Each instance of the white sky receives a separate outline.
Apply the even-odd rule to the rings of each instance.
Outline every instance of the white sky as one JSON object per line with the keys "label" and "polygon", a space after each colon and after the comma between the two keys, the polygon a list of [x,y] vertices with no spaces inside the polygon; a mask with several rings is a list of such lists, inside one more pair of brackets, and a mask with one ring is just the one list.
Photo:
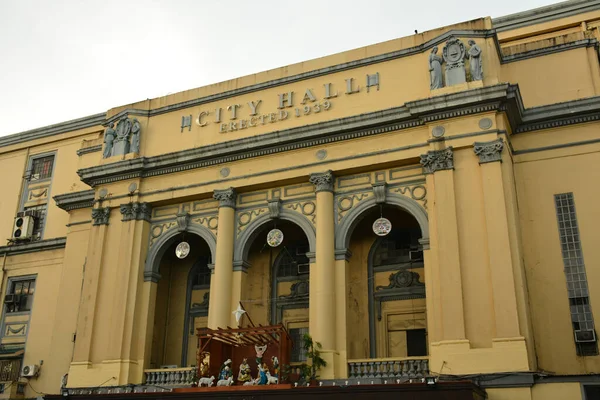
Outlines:
{"label": "white sky", "polygon": [[185,90],[408,35],[479,17],[497,17],[557,2],[550,0],[421,0],[320,0],[280,1],[274,0],[153,0],[0,0],[0,136],[102,112],[114,107]]}

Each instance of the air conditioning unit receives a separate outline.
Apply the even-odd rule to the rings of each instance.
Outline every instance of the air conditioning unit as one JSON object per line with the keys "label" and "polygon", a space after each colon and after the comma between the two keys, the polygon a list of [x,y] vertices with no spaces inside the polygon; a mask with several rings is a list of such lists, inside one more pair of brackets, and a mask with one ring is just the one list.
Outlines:
{"label": "air conditioning unit", "polygon": [[37,365],[26,365],[22,368],[21,375],[23,377],[34,377],[38,375],[39,370],[39,366]]}
{"label": "air conditioning unit", "polygon": [[16,304],[19,302],[20,296],[16,294],[7,294],[4,299],[4,303],[12,305],[12,304]]}
{"label": "air conditioning unit", "polygon": [[591,343],[596,342],[596,338],[595,331],[593,330],[576,330],[575,333],[575,342],[578,343]]}
{"label": "air conditioning unit", "polygon": [[14,225],[13,229],[12,238],[14,240],[24,240],[29,239],[32,237],[35,220],[32,215],[25,215],[21,216],[17,216],[14,221]]}

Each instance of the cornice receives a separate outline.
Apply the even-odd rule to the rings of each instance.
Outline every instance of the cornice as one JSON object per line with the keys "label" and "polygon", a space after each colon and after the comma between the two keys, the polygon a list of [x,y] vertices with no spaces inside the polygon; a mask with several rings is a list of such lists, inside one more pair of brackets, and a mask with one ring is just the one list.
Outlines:
{"label": "cornice", "polygon": [[79,156],[90,153],[97,152],[101,152],[102,150],[102,144],[98,144],[98,145],[88,147],[80,149],[78,149],[76,153]]}
{"label": "cornice", "polygon": [[537,24],[597,10],[600,10],[600,0],[571,0],[551,5],[492,19],[493,27],[499,32],[510,30]]}
{"label": "cornice", "polygon": [[35,252],[51,250],[63,248],[66,246],[66,237],[57,238],[44,240],[21,244],[17,244],[6,246],[0,246],[0,254],[5,255],[14,255]]}
{"label": "cornice", "polygon": [[94,190],[88,190],[82,191],[69,193],[65,194],[57,195],[53,197],[58,207],[66,211],[84,208],[89,208],[93,207],[94,203],[94,197],[95,193]]}
{"label": "cornice", "polygon": [[100,113],[89,116],[64,122],[18,133],[6,136],[0,138],[0,147],[3,147],[16,144],[38,139],[59,134],[77,130],[101,125],[104,123],[105,113]]}
{"label": "cornice", "polygon": [[598,46],[598,41],[594,37],[589,39],[583,39],[571,42],[559,44],[555,45],[509,55],[502,55],[502,64],[519,61],[526,59],[538,57],[575,49],[579,48],[596,47]]}
{"label": "cornice", "polygon": [[143,157],[78,170],[81,180],[92,186],[134,178],[140,178],[173,173],[272,154],[390,132],[423,125],[432,121],[494,111],[505,111],[513,132],[542,129],[600,119],[600,97],[573,101],[547,106],[524,109],[518,86],[506,84],[491,86],[409,102],[402,106],[385,110],[279,131],[257,136],[151,157]]}

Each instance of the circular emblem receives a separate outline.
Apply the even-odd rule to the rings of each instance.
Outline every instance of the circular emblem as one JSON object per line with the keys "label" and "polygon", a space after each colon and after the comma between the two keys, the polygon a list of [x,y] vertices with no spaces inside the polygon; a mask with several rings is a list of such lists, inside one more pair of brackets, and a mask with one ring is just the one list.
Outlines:
{"label": "circular emblem", "polygon": [[465,48],[463,43],[459,40],[455,38],[451,38],[453,39],[448,40],[443,50],[443,57],[447,64],[454,64],[461,63],[465,56]]}
{"label": "circular emblem", "polygon": [[376,235],[381,236],[386,236],[390,232],[392,228],[392,224],[391,223],[388,219],[384,218],[378,218],[373,224],[373,231]]}
{"label": "circular emblem", "polygon": [[326,158],[327,156],[327,151],[325,150],[318,150],[316,153],[316,155],[317,159],[322,160]]}
{"label": "circular emblem", "polygon": [[137,183],[133,182],[135,183],[131,183],[128,187],[129,194],[130,193],[132,193],[136,191],[137,189]]}
{"label": "circular emblem", "polygon": [[177,245],[175,252],[176,256],[181,259],[186,258],[190,251],[190,245],[186,242],[182,242]]}
{"label": "circular emblem", "polygon": [[108,190],[105,188],[104,188],[99,191],[99,197],[101,198],[105,198],[108,194]]}
{"label": "circular emblem", "polygon": [[225,167],[220,170],[220,174],[222,177],[226,177],[229,176],[230,172],[230,169],[226,167]]}
{"label": "circular emblem", "polygon": [[492,127],[493,123],[491,119],[489,118],[484,118],[479,121],[479,127],[482,129],[488,129]]}
{"label": "circular emblem", "polygon": [[432,136],[436,138],[438,138],[442,137],[445,133],[445,128],[442,126],[437,126],[432,129]]}
{"label": "circular emblem", "polygon": [[397,287],[408,287],[412,285],[413,281],[413,274],[409,271],[401,271],[394,276],[394,280]]}
{"label": "circular emblem", "polygon": [[282,231],[278,229],[272,229],[267,235],[267,243],[272,247],[276,247],[280,245],[283,242],[284,236]]}

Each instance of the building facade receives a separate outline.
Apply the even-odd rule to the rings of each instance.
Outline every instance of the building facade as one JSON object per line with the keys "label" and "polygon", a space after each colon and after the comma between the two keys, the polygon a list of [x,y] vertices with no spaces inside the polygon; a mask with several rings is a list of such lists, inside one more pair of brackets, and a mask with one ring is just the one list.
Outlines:
{"label": "building facade", "polygon": [[[600,251],[595,245],[600,217],[595,203],[600,159],[600,0],[566,2],[497,19],[483,18],[176,94],[119,107],[100,114],[0,138],[0,168],[4,187],[0,196],[1,279],[3,300],[0,337],[0,385],[6,398],[60,392],[61,384],[72,390],[156,383],[167,365],[184,376],[197,364],[196,328],[237,326],[234,310],[241,304],[255,325],[283,324],[296,342],[307,332],[322,345],[327,366],[320,371],[321,379],[357,381],[394,377],[438,376],[440,380],[472,379],[486,389],[489,399],[589,399],[598,394],[600,367],[595,321],[600,319]],[[306,355],[296,346],[291,360],[302,362]],[[182,242],[189,243],[189,254],[181,259]]]}

